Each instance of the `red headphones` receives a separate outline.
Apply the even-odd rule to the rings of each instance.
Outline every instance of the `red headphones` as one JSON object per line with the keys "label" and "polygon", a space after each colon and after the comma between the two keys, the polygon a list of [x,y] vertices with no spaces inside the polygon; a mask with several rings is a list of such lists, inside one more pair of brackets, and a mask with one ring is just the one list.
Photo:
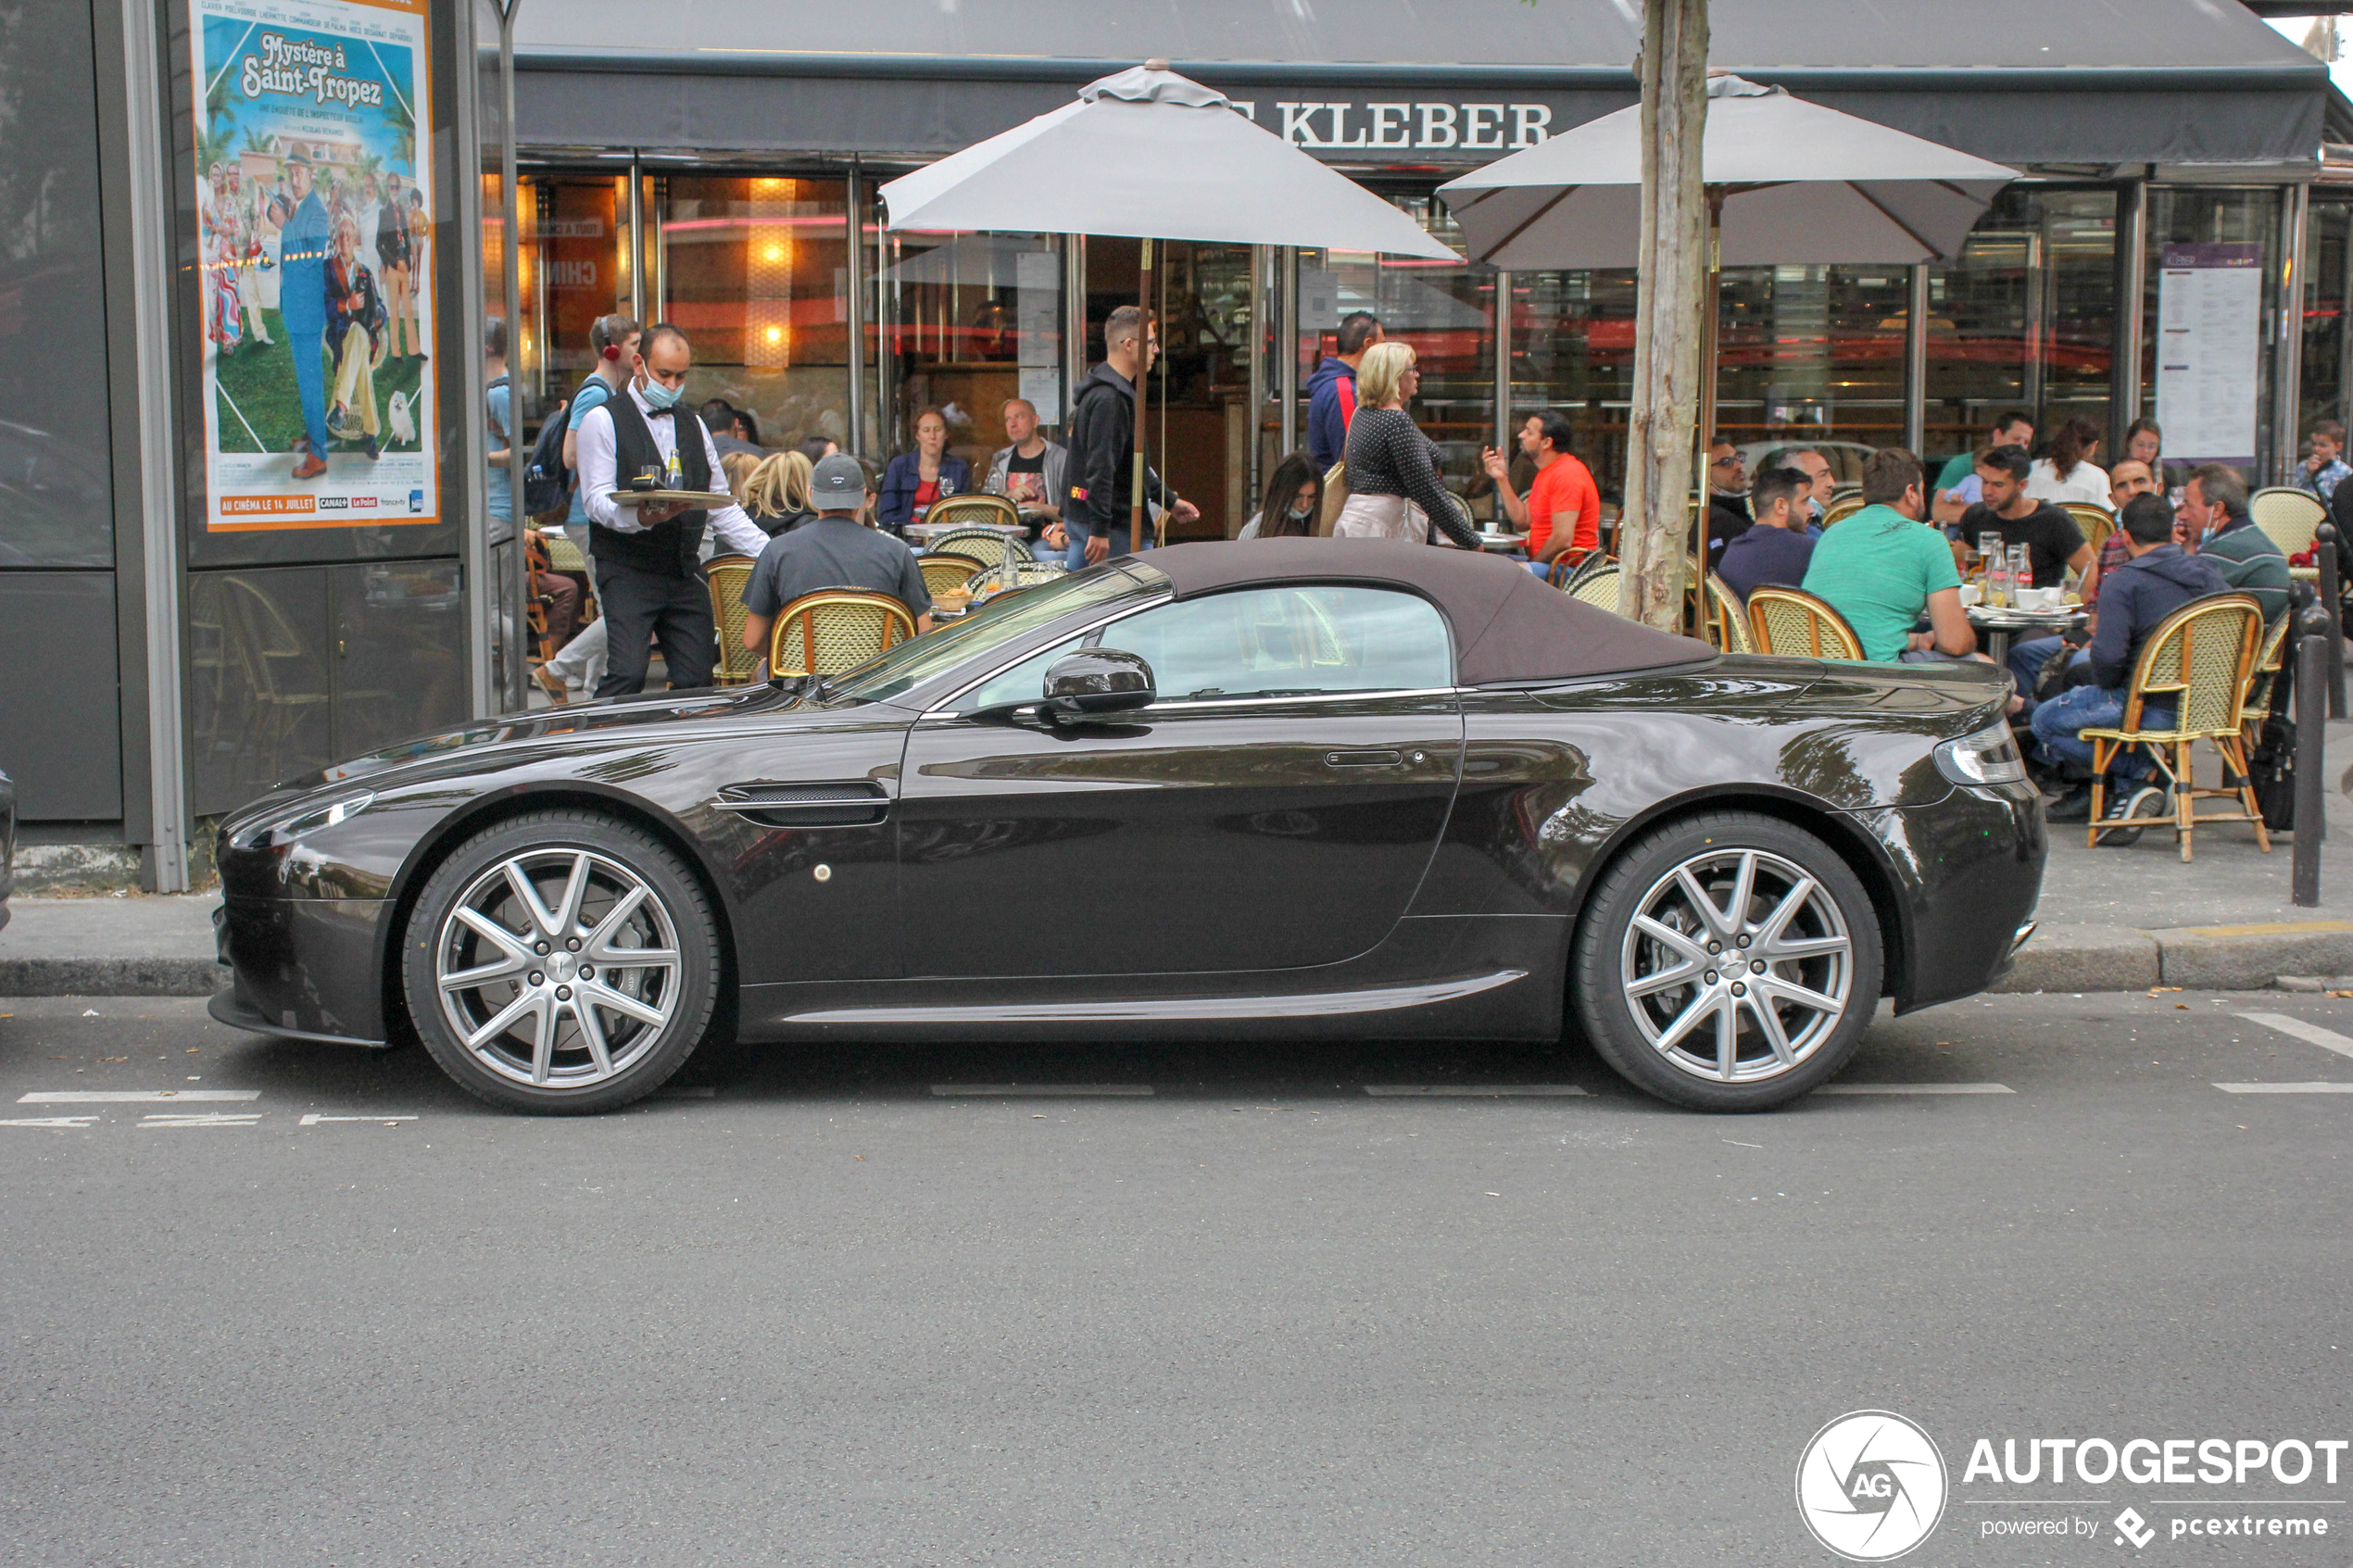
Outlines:
{"label": "red headphones", "polygon": [[609,361],[618,361],[621,358],[622,351],[618,345],[609,345],[602,351],[602,358]]}

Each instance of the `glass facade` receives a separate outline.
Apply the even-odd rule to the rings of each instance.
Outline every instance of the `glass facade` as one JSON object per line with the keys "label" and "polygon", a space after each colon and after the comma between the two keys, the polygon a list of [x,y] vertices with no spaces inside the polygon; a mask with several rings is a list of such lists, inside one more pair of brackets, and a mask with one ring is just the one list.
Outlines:
{"label": "glass facade", "polygon": [[[888,232],[868,186],[836,176],[645,174],[638,183],[634,245],[630,174],[609,169],[525,171],[523,382],[549,407],[588,369],[587,321],[615,306],[684,325],[698,341],[693,398],[721,396],[755,415],[762,445],[779,448],[813,433],[843,442],[862,405],[870,461],[907,449],[916,412],[937,407],[949,416],[951,449],[979,467],[1001,444],[1004,402],[1025,396],[1055,436],[1076,378],[1101,358],[1103,320],[1137,298],[1139,241],[1034,234]],[[2147,186],[2141,266],[2119,248],[2132,185],[2022,182],[2002,192],[1955,260],[1923,267],[1790,265],[1728,270],[1718,296],[1718,429],[1752,449],[1801,440],[1822,448],[1842,481],[1856,478],[1869,449],[1916,440],[1931,465],[1970,445],[1996,410],[2025,408],[2044,433],[2080,413],[2114,435],[2158,402],[2160,275],[2169,245],[2257,245],[2266,278],[2277,275],[2284,207],[2282,187]],[[1537,408],[1561,409],[1606,497],[1623,490],[1636,285],[1631,270],[1534,272],[1357,253],[1169,243],[1157,246],[1152,298],[1165,350],[1151,388],[1154,446],[1172,483],[1202,509],[1200,534],[1230,534],[1256,507],[1255,485],[1280,457],[1281,388],[1296,386],[1290,429],[1303,447],[1309,382],[1347,312],[1368,308],[1417,350],[1424,374],[1411,413],[1441,446],[1445,480],[1484,518],[1492,505],[1478,457]],[[2314,199],[2300,280],[2301,354],[2279,354],[2277,288],[2265,288],[2257,377],[2263,389],[2299,370],[2302,421],[2342,413],[2349,350],[2341,314],[2353,263],[2353,203]],[[1460,241],[1443,207],[1427,189],[1382,191],[1442,241]],[[2266,406],[2257,479],[2290,458]],[[2117,338],[2139,322],[2139,385]],[[856,256],[848,203],[862,190]],[[2135,272],[2147,282],[2136,309],[2124,295]]]}

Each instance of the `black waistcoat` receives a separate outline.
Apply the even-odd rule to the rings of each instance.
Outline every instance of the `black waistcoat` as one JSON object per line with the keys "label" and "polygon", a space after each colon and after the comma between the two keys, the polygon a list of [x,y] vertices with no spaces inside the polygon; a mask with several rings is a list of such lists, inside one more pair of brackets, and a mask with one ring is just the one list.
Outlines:
{"label": "black waistcoat", "polygon": [[[708,512],[698,508],[637,533],[624,533],[591,522],[592,555],[600,561],[608,560],[647,572],[683,577],[695,576]],[[647,420],[625,386],[605,403],[615,431],[615,488],[626,490],[635,476],[649,468],[661,472],[664,462]],[[703,428],[696,413],[682,407],[663,418],[675,420],[683,489],[709,491],[712,485]]]}

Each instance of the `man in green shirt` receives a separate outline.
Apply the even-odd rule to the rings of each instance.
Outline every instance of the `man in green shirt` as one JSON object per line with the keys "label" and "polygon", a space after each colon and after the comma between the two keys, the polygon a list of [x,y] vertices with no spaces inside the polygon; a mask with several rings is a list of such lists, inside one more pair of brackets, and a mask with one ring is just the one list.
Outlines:
{"label": "man in green shirt", "polygon": [[2235,469],[2221,463],[2207,463],[2194,470],[2185,484],[2183,498],[2176,511],[2177,535],[2186,549],[2217,564],[2232,589],[2254,596],[2268,624],[2287,609],[2293,580],[2288,563],[2276,543],[2252,523],[2246,483]]}
{"label": "man in green shirt", "polygon": [[[1919,458],[1899,447],[1876,451],[1865,465],[1862,481],[1864,508],[1826,531],[1815,546],[1803,584],[1805,591],[1831,604],[1855,630],[1869,660],[1931,662],[1972,658],[1976,640],[1959,599],[1960,583],[1950,549],[1941,531],[1919,521],[1925,509],[1921,466]],[[1913,628],[1925,613],[1933,630],[1917,633]]]}
{"label": "man in green shirt", "polygon": [[[1976,451],[1965,450],[1948,459],[1940,472],[1933,488],[1931,515],[1937,523],[1949,526],[1958,521],[1966,508],[1982,498],[1975,483]],[[2031,451],[2034,429],[2032,417],[2021,410],[2008,410],[1994,416],[1988,448],[2015,445]]]}

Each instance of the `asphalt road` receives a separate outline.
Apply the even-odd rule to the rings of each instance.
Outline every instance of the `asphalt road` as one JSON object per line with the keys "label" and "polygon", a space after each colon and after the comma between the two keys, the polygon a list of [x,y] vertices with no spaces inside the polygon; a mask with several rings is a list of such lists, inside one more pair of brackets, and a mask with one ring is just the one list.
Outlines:
{"label": "asphalt road", "polygon": [[[1907,1563],[2347,1562],[2353,1551],[2353,1453],[2335,1484],[2021,1485],[1962,1476],[1975,1437],[2353,1439],[2349,1093],[2227,1094],[2216,1083],[2353,1083],[2353,1058],[2241,1013],[2261,1012],[2353,1035],[2353,1003],[2314,997],[2168,995],[1978,1000],[1881,1024],[1846,1085],[1998,1084],[2010,1093],[1829,1095],[1771,1117],[1711,1120],[1634,1098],[1581,1049],[1434,1046],[901,1049],[832,1058],[737,1049],[690,1063],[685,1093],[598,1121],[516,1120],[466,1100],[416,1051],[379,1059],[236,1036],[177,1000],[0,1003],[0,1556],[12,1564],[1273,1564],[1830,1563],[1799,1518],[1793,1480],[1808,1437],[1843,1411],[1894,1410],[1933,1435],[1951,1475],[1944,1520]],[[2209,1509],[2330,1519],[2327,1538],[2170,1539],[2171,1521]],[[1148,1085],[1151,1096],[938,1095],[935,1085]],[[2098,1528],[2082,1539],[1992,1536],[1993,1521],[2069,1516]],[[1589,1091],[1515,1097],[1365,1093],[1365,1089],[1533,1085]],[[2144,1550],[2121,1544],[2106,1521],[2130,1505],[2158,1532]],[[170,1090],[152,1102],[22,1098]]]}

